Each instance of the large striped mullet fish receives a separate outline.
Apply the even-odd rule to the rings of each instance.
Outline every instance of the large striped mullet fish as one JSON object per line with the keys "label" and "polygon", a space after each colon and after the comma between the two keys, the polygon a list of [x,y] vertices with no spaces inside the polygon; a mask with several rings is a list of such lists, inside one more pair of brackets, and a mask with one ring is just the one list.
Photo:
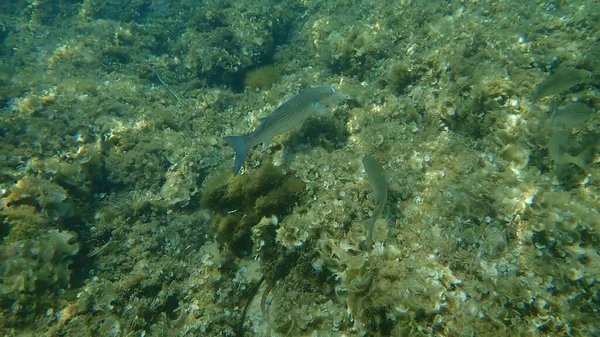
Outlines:
{"label": "large striped mullet fish", "polygon": [[326,105],[331,104],[338,103],[348,98],[348,96],[338,93],[334,88],[326,86],[321,86],[307,89],[299,93],[278,107],[268,116],[260,119],[260,123],[258,127],[248,135],[232,136],[225,137],[225,139],[233,148],[235,152],[234,168],[233,170],[234,176],[238,174],[245,161],[250,150],[255,146],[262,143],[263,149],[267,148],[273,137],[283,134],[295,129],[300,129],[307,118],[314,113],[329,114]]}

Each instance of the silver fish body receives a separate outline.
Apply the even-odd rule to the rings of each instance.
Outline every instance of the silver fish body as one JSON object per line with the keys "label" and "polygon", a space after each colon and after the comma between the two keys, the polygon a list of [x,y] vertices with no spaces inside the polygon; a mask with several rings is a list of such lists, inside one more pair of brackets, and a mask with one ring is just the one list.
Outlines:
{"label": "silver fish body", "polygon": [[537,85],[533,96],[532,103],[534,106],[540,98],[561,93],[568,90],[578,84],[590,82],[592,81],[592,73],[582,69],[563,69],[557,71]]}
{"label": "silver fish body", "polygon": [[373,232],[375,223],[378,217],[380,217],[386,202],[388,191],[386,174],[382,167],[376,159],[369,155],[365,155],[362,161],[366,173],[373,190],[373,201],[375,205],[372,215],[368,220],[367,246],[371,244],[373,239]]}
{"label": "silver fish body", "polygon": [[585,104],[581,102],[572,102],[567,104],[560,107],[554,107],[553,115],[550,122],[550,127],[577,127],[582,125],[592,118],[595,112],[592,108]]}
{"label": "silver fish body", "polygon": [[348,98],[347,96],[337,93],[335,89],[331,87],[323,86],[311,88],[301,92],[284,103],[274,110],[269,116],[262,118],[259,126],[248,135],[236,136],[228,136],[224,139],[232,146],[236,153],[234,164],[234,175],[238,174],[250,150],[255,146],[262,143],[264,149],[266,148],[274,137],[295,129],[300,129],[303,124],[308,117],[315,112],[329,114],[325,105],[340,102]]}
{"label": "silver fish body", "polygon": [[570,154],[566,151],[571,139],[571,133],[566,130],[558,130],[552,134],[548,144],[548,150],[551,157],[557,165],[573,164],[584,170],[588,170],[594,153],[594,146],[589,146],[576,156]]}

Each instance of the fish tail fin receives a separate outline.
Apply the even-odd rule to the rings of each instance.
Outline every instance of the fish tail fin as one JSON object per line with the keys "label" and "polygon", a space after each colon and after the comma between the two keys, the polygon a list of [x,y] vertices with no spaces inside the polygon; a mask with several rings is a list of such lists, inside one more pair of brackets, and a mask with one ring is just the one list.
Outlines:
{"label": "fish tail fin", "polygon": [[235,177],[239,172],[243,164],[245,161],[250,149],[250,144],[248,136],[228,136],[224,138],[230,146],[234,149],[235,153],[234,167],[233,172]]}
{"label": "fish tail fin", "polygon": [[368,219],[367,220],[367,233],[366,246],[369,247],[370,247],[373,241],[373,235],[374,227],[376,220],[376,218],[377,217],[373,216]]}
{"label": "fish tail fin", "polygon": [[593,158],[594,151],[593,153],[594,147],[590,146],[587,148],[578,155],[576,156],[571,156],[571,162],[576,165],[585,170],[588,170],[590,166],[591,161]]}

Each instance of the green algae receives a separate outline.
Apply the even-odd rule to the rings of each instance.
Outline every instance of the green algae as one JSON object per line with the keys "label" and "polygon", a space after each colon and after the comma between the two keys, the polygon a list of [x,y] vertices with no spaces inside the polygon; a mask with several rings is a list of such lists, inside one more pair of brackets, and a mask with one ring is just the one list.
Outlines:
{"label": "green algae", "polygon": [[215,229],[211,230],[216,234],[217,241],[226,246],[239,256],[247,255],[251,250],[252,243],[250,239],[251,229],[260,222],[261,218],[275,216],[280,219],[290,213],[296,204],[301,204],[306,189],[304,183],[296,177],[285,174],[286,168],[276,167],[267,162],[259,169],[251,173],[227,179],[221,175],[216,175],[209,179],[201,200],[201,205],[216,213]]}
{"label": "green algae", "polygon": [[279,72],[274,66],[266,66],[251,70],[245,74],[244,81],[244,85],[249,87],[252,89],[267,89],[271,88],[273,84],[280,80],[281,76]]}

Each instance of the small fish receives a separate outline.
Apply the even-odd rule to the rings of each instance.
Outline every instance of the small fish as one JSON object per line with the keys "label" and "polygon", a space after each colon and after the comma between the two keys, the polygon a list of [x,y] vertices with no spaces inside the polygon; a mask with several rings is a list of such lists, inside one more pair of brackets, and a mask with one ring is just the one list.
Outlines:
{"label": "small fish", "polygon": [[536,103],[540,98],[561,93],[571,88],[576,85],[592,81],[592,73],[582,69],[563,69],[557,71],[537,85],[532,101],[534,107]]}
{"label": "small fish", "polygon": [[590,166],[590,162],[593,156],[593,146],[590,146],[579,154],[574,156],[566,152],[566,149],[570,141],[571,133],[565,130],[559,130],[552,135],[548,144],[548,150],[551,157],[557,165],[573,164],[585,170],[587,170]]}
{"label": "small fish", "polygon": [[581,102],[572,102],[557,108],[555,107],[550,123],[550,127],[572,127],[579,126],[585,124],[593,116],[594,110],[587,105]]}
{"label": "small fish", "polygon": [[375,223],[377,219],[381,215],[386,202],[388,191],[386,174],[382,167],[376,159],[369,155],[364,155],[362,162],[369,181],[373,190],[373,199],[375,206],[372,215],[368,220],[368,225],[367,246],[371,245],[373,238],[373,232]]}
{"label": "small fish", "polygon": [[233,148],[236,154],[235,156],[233,172],[234,176],[238,174],[250,150],[255,146],[262,143],[263,150],[267,148],[273,137],[280,135],[295,129],[300,129],[306,119],[315,112],[327,115],[330,115],[325,105],[330,104],[339,103],[348,98],[348,96],[340,94],[332,87],[323,86],[311,88],[301,92],[284,103],[277,108],[267,117],[261,118],[259,126],[248,135],[234,136],[228,136],[224,138]]}

